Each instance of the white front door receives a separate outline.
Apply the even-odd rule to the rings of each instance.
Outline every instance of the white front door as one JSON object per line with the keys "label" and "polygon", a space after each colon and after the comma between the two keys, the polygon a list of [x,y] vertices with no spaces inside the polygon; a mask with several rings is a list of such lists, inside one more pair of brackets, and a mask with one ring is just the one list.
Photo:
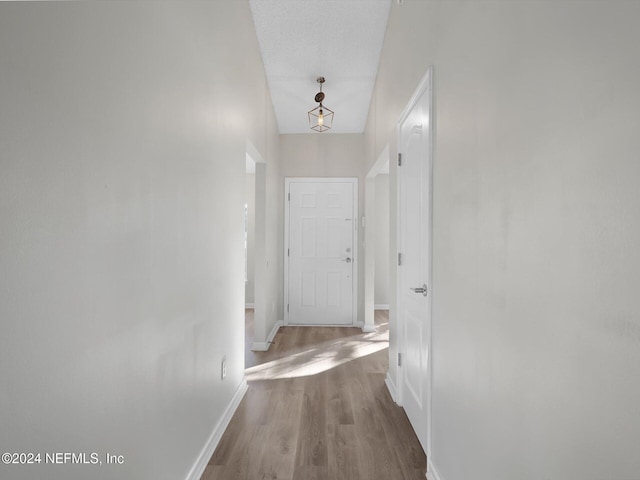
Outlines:
{"label": "white front door", "polygon": [[431,304],[431,132],[431,68],[420,84],[399,122],[399,142],[400,164],[398,168],[399,188],[399,249],[401,260],[398,269],[398,313],[399,317],[401,365],[399,369],[400,385],[400,400],[415,431],[428,456],[428,438],[430,403],[430,364]]}
{"label": "white front door", "polygon": [[356,245],[355,239],[357,224],[357,178],[339,179],[324,178],[318,179],[286,178],[286,247],[285,324],[292,325],[351,325],[355,324],[356,259],[355,255]]}

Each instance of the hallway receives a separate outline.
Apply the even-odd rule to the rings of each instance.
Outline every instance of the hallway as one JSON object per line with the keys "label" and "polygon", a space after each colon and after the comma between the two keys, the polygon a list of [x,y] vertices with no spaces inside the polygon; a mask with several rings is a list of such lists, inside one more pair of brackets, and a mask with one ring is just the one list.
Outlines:
{"label": "hallway", "polygon": [[[124,2],[0,2],[0,455],[0,479],[32,480],[407,479],[455,480],[640,480],[640,294],[640,134],[640,0],[449,1],[445,0],[251,0]],[[369,334],[353,328],[280,328],[288,319],[291,249],[288,180],[357,179],[357,210],[342,219],[357,228],[350,253],[354,318]],[[407,222],[417,233],[403,232],[403,214],[419,205],[402,179],[411,177],[413,148],[429,142],[431,185],[428,228]],[[422,442],[417,442],[403,410],[393,402],[386,386],[408,399],[427,393],[428,431],[411,415]],[[410,140],[398,128],[428,71],[433,77],[430,105],[406,125]],[[430,325],[409,312],[403,299],[426,286]],[[270,352],[246,352],[243,305],[256,305],[254,348]],[[336,115],[330,131],[319,134],[310,116],[327,94],[324,106]],[[122,464],[46,463],[47,453],[76,458],[124,458]],[[279,98],[287,100],[297,132],[280,122]],[[382,26],[387,23],[379,44],[363,34],[370,21]],[[376,332],[371,305],[390,308],[390,321],[378,315]],[[287,64],[270,69],[264,53],[276,53]],[[430,329],[428,349],[408,345]],[[427,247],[430,269],[423,268],[416,246]],[[389,278],[389,296],[378,296],[380,278]],[[350,100],[364,101],[358,124]],[[267,52],[259,42],[266,31],[274,41]],[[43,456],[41,464],[24,464],[30,454]],[[364,75],[360,66],[371,59],[375,68]],[[298,7],[301,20],[283,20]],[[432,232],[428,242],[420,241],[422,229]],[[308,220],[309,237],[319,223]],[[301,50],[300,35],[312,46]],[[296,63],[290,50],[303,51]]]}
{"label": "hallway", "polygon": [[[376,332],[364,334],[357,328],[284,327],[280,329],[269,352],[252,352],[248,357],[246,375],[250,387],[210,461],[201,480],[254,479],[304,480],[341,479],[423,479],[426,468],[425,456],[402,409],[393,403],[384,383],[388,362],[388,311],[376,311]],[[251,311],[247,311],[247,332],[251,327]]]}

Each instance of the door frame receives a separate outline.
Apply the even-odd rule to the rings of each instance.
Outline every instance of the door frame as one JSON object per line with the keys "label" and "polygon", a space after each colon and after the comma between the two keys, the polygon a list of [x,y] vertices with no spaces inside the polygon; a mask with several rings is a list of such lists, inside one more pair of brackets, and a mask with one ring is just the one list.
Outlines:
{"label": "door frame", "polygon": [[289,300],[289,258],[288,254],[289,248],[289,188],[292,183],[333,183],[337,182],[350,183],[354,186],[352,194],[353,229],[353,241],[352,262],[353,266],[352,283],[353,294],[352,301],[352,320],[351,324],[339,325],[329,325],[332,326],[352,327],[358,325],[358,226],[359,222],[358,215],[358,177],[285,177],[284,208],[284,249],[283,253],[284,259],[284,325],[289,326],[289,314],[288,310]]}
{"label": "door frame", "polygon": [[[426,134],[429,136],[429,153],[425,160],[429,175],[429,182],[427,186],[429,199],[428,217],[427,222],[429,242],[428,260],[429,266],[427,277],[428,292],[431,297],[428,313],[431,319],[428,326],[427,365],[426,398],[427,408],[427,439],[426,452],[427,458],[431,457],[432,417],[432,355],[433,293],[435,289],[433,283],[433,149],[433,132],[434,128],[433,107],[433,66],[430,66],[420,81],[407,105],[400,116],[397,125],[397,149],[399,154],[401,147],[401,126],[418,102],[420,98],[425,92],[429,92],[429,120]],[[400,314],[402,298],[401,291],[400,271],[401,265],[396,265],[396,306],[398,325],[398,354],[404,354],[407,349],[405,338],[405,330],[406,326],[404,320]],[[400,253],[401,237],[401,201],[402,175],[399,170],[403,166],[398,166],[396,182],[397,186],[396,213],[397,217],[396,228],[398,253]],[[398,368],[397,383],[397,396],[396,403],[402,406],[404,401],[404,394],[405,372],[400,364]]]}
{"label": "door frame", "polygon": [[249,139],[246,139],[246,157],[250,158],[255,164],[254,205],[254,249],[253,253],[254,269],[253,273],[254,287],[254,337],[250,350],[257,351],[265,351],[269,349],[270,344],[267,337],[266,326],[268,322],[268,294],[264,288],[256,288],[257,285],[263,285],[267,284],[266,255],[266,182],[268,165],[262,156]]}
{"label": "door frame", "polygon": [[[388,143],[382,150],[376,161],[370,169],[365,178],[365,195],[364,216],[366,223],[364,234],[364,243],[366,247],[363,252],[364,260],[364,322],[362,326],[363,332],[368,333],[376,331],[374,318],[376,306],[375,301],[375,286],[376,272],[375,253],[377,240],[374,230],[377,224],[375,211],[376,199],[377,194],[375,184],[377,177],[386,169],[385,173],[389,175],[390,163],[390,147]],[[394,285],[391,281],[392,268],[390,268],[389,296],[393,296]],[[389,245],[389,251],[387,257],[387,264],[391,265],[390,259],[391,245]],[[387,241],[391,239],[392,232],[390,229]],[[390,305],[385,306],[390,310]]]}

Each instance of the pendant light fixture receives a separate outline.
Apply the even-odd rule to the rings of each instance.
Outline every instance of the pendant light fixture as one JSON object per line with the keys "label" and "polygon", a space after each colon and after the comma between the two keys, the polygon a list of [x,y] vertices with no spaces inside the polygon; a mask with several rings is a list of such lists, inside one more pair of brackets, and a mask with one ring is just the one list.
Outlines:
{"label": "pendant light fixture", "polygon": [[331,129],[333,120],[334,112],[321,104],[325,97],[325,95],[322,91],[322,85],[325,81],[325,77],[318,77],[317,81],[320,85],[320,91],[315,96],[315,101],[319,103],[319,105],[308,112],[310,128],[316,131],[321,132]]}

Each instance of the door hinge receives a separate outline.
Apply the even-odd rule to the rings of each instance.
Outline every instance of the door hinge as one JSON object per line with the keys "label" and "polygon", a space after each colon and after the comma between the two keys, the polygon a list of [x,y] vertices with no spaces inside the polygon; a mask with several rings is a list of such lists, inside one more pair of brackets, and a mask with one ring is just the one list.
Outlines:
{"label": "door hinge", "polygon": [[398,266],[401,266],[402,264],[402,253],[398,253]]}
{"label": "door hinge", "polygon": [[400,153],[398,153],[398,166],[401,166],[402,164],[402,154]]}
{"label": "door hinge", "polygon": [[287,251],[287,255],[289,258],[290,254],[290,250],[288,247]]}
{"label": "door hinge", "polygon": [[290,193],[288,193],[288,201],[290,201]]}
{"label": "door hinge", "polygon": [[399,353],[397,355],[397,364],[398,366],[402,366],[402,355],[403,354]]}
{"label": "door hinge", "polygon": [[287,304],[287,312],[289,312],[289,304]]}

